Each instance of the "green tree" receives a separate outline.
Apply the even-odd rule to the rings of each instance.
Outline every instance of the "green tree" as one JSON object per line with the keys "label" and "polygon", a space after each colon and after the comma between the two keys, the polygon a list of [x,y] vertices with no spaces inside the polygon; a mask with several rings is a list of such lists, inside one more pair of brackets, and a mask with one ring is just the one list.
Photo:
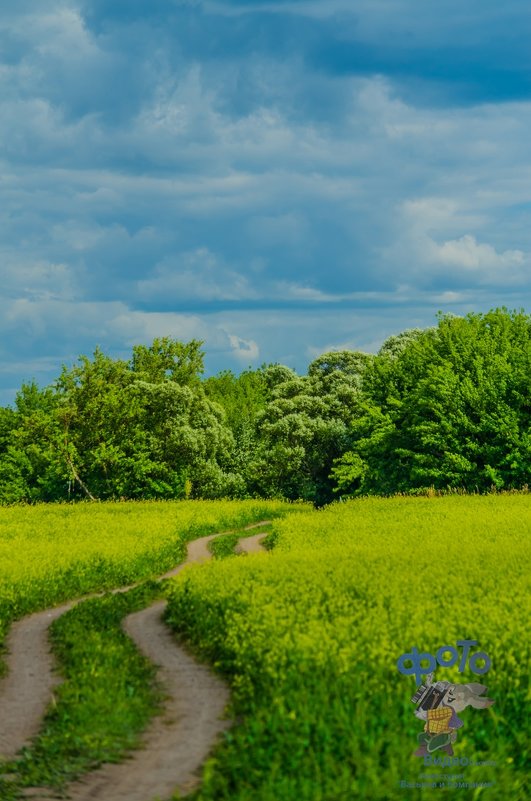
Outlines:
{"label": "green tree", "polygon": [[361,378],[371,358],[365,354],[343,351],[325,354],[310,364],[307,376],[300,377],[285,368],[273,367],[265,371],[266,380],[272,383],[271,398],[258,420],[257,428],[260,438],[257,456],[251,466],[257,491],[266,495],[281,496],[293,499],[302,498],[320,505],[332,500],[333,485],[330,476],[333,461],[346,450],[350,424],[357,415],[361,398],[360,388]]}
{"label": "green tree", "polygon": [[57,446],[57,427],[54,415],[55,409],[55,397],[51,388],[40,390],[34,381],[22,386],[15,399],[15,409],[3,409],[2,414],[5,423],[9,422],[9,431],[4,429],[3,444],[3,452],[0,456],[0,502],[10,502],[49,500],[59,500],[65,492],[65,477],[58,459]]}
{"label": "green tree", "polygon": [[257,429],[257,418],[264,408],[271,393],[266,376],[266,367],[264,366],[256,370],[248,369],[237,376],[229,370],[223,371],[215,376],[206,379],[203,384],[208,398],[221,406],[225,413],[226,423],[232,433],[234,440],[234,446],[226,450],[220,458],[220,464],[230,473],[239,477],[239,495],[244,496],[249,495],[252,489],[252,482],[249,472],[249,466],[259,445]]}
{"label": "green tree", "polygon": [[96,350],[92,360],[82,356],[77,366],[64,370],[56,386],[58,397],[58,417],[62,439],[62,455],[77,493],[96,498],[119,497],[213,497],[230,493],[234,477],[224,473],[218,461],[225,450],[232,447],[232,436],[225,424],[223,410],[207,398],[199,378],[203,365],[199,341],[184,344],[166,338],[155,340],[150,347],[135,346],[131,362],[113,359]]}
{"label": "green tree", "polygon": [[140,379],[154,383],[161,383],[167,379],[181,385],[197,385],[204,370],[203,360],[204,355],[201,349],[203,342],[198,340],[192,340],[186,344],[168,337],[155,338],[150,346],[138,345],[133,347],[133,353],[130,365],[132,370]]}
{"label": "green tree", "polygon": [[351,427],[351,445],[332,470],[337,491],[348,494],[407,491],[430,487],[486,491],[493,486],[500,488],[518,488],[528,483],[531,475],[531,318],[524,313],[498,309],[485,314],[470,314],[463,318],[440,314],[437,328],[416,333],[399,349],[384,346],[365,374],[363,384],[365,398],[363,412]]}
{"label": "green tree", "polygon": [[200,378],[203,368],[201,342],[181,343],[165,338],[155,340],[151,346],[136,346],[131,361],[110,358],[98,348],[91,359],[83,355],[73,367],[65,367],[52,387],[41,390],[34,384],[23,386],[17,397],[16,410],[4,410],[0,418],[0,498],[3,502],[88,498],[220,497],[241,492],[241,479],[223,467],[224,455],[234,449],[233,435],[226,424],[224,409],[207,397]]}

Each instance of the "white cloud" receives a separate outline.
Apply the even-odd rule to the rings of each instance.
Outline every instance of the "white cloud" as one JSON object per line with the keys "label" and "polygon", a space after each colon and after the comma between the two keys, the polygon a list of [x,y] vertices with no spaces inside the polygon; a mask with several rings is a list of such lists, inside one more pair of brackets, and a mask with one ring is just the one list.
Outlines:
{"label": "white cloud", "polygon": [[3,293],[16,298],[24,303],[29,300],[51,300],[55,299],[70,300],[76,296],[77,290],[75,277],[70,266],[63,263],[53,263],[45,261],[25,261],[4,250],[0,255],[4,263],[0,271],[0,277]]}
{"label": "white cloud", "polygon": [[488,224],[488,216],[472,208],[468,198],[459,198],[444,196],[425,196],[425,197],[409,199],[404,201],[399,212],[403,216],[406,226],[416,235],[421,236],[425,234],[436,235],[444,235],[451,232],[456,233],[465,232],[471,228],[480,228]]}
{"label": "white cloud", "polygon": [[284,299],[305,301],[314,302],[332,302],[342,296],[328,294],[312,287],[297,283],[280,281],[275,284],[275,295],[279,298]]}
{"label": "white cloud", "polygon": [[[456,289],[458,298],[463,287],[526,287],[531,277],[531,241],[528,250],[518,247],[498,247],[486,238],[495,237],[500,234],[490,223],[490,219],[483,208],[477,210],[469,198],[428,197],[411,199],[403,203],[398,210],[397,236],[393,243],[382,251],[382,259],[389,264],[393,258],[396,265],[408,265],[402,277],[407,284],[426,288],[435,283],[439,286],[446,284],[439,295],[442,299],[452,299],[452,294]],[[508,242],[506,235],[501,237],[501,242]],[[479,232],[472,234],[471,229]]]}
{"label": "white cloud", "polygon": [[193,339],[202,339],[209,338],[214,346],[219,346],[220,342],[226,345],[226,337],[220,334],[215,327],[209,326],[199,316],[165,312],[149,312],[134,310],[124,306],[117,314],[110,316],[106,323],[109,333],[118,341],[122,341],[131,346],[140,343],[151,342],[154,338],[168,336],[185,341]]}
{"label": "white cloud", "polygon": [[[21,8],[20,2],[11,4],[11,8],[4,4],[0,21],[0,33],[14,39],[25,47],[22,65],[39,63],[40,56],[47,60],[47,65],[56,60],[72,64],[102,55],[95,40],[88,30],[78,8],[71,2],[60,0],[53,4],[53,8],[44,8],[42,3],[32,3],[30,8]],[[38,78],[42,77],[42,71]]]}
{"label": "white cloud", "polygon": [[19,28],[19,35],[24,34],[30,38],[39,52],[47,57],[58,57],[67,61],[91,58],[99,55],[98,47],[88,31],[81,15],[77,9],[62,6],[51,12],[33,14],[28,18],[23,19],[24,25]]}
{"label": "white cloud", "polygon": [[[70,360],[76,359],[79,352],[73,342],[79,343],[82,352],[90,353],[97,344],[110,348],[123,350],[139,343],[150,343],[154,338],[168,336],[183,341],[194,339],[205,340],[207,351],[240,359],[254,361],[258,358],[259,350],[257,343],[233,332],[230,318],[210,323],[199,315],[164,312],[141,311],[132,309],[122,302],[102,303],[70,302],[46,299],[19,299],[12,302],[0,301],[0,334],[9,337],[14,330],[23,329],[25,341],[36,343],[44,337],[50,343],[60,343],[62,353],[70,354]],[[16,359],[10,359],[9,364],[16,364]],[[49,363],[42,362],[42,367],[49,367]]]}
{"label": "white cloud", "polygon": [[521,250],[509,250],[499,253],[488,243],[478,243],[475,237],[471,235],[466,235],[458,239],[446,241],[441,244],[433,243],[432,260],[445,266],[456,267],[469,272],[479,272],[486,276],[506,281],[509,275],[514,279],[524,277],[524,268],[529,276],[530,261]]}
{"label": "white cloud", "polygon": [[247,340],[232,334],[229,334],[229,339],[232,349],[232,354],[238,359],[247,364],[254,363],[258,360],[260,353],[257,343],[253,340]]}
{"label": "white cloud", "polygon": [[181,302],[193,299],[202,301],[255,299],[259,296],[246,277],[224,265],[218,258],[206,248],[200,248],[193,251],[167,257],[154,268],[150,278],[138,282],[138,293],[141,299],[162,299],[174,302],[178,306]]}

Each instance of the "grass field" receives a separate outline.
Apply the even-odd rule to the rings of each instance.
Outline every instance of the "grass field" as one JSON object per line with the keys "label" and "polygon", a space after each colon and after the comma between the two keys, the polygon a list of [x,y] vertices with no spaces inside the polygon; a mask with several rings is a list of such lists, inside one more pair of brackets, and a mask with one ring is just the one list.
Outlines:
{"label": "grass field", "polygon": [[[491,787],[464,791],[467,798],[524,800],[525,752],[529,736],[526,711],[527,696],[531,495],[427,498],[363,499],[283,519],[274,524],[273,554],[219,561],[192,570],[171,592],[168,619],[175,629],[192,641],[198,651],[231,679],[235,715],[244,718],[207,766],[199,799],[250,801],[348,801],[352,799],[441,798],[439,790],[400,787],[400,781],[415,783],[421,773],[463,775],[459,781],[494,783]],[[424,767],[423,760],[412,756],[423,724],[415,718],[410,698],[416,688],[415,678],[398,673],[397,658],[414,646],[433,655],[441,645],[454,645],[458,639],[474,639],[492,661],[485,677],[451,668],[437,670],[436,680],[485,683],[496,704],[486,711],[467,707],[454,749],[455,756],[473,761],[496,761],[496,766]]]}
{"label": "grass field", "polygon": [[[489,787],[464,790],[460,798],[521,801],[527,797],[524,781],[527,742],[529,578],[531,495],[424,498],[361,499],[317,511],[275,502],[205,502],[94,504],[0,508],[0,633],[16,617],[89,592],[157,576],[182,559],[186,540],[208,533],[240,527],[260,519],[274,518],[270,554],[218,560],[191,569],[168,587],[151,583],[130,594],[87,602],[58,620],[53,627],[55,650],[67,679],[38,739],[16,764],[5,767],[19,779],[0,783],[5,799],[18,798],[22,786],[45,782],[60,787],[64,780],[102,759],[115,758],[133,741],[159,702],[150,666],[136,656],[119,628],[122,617],[164,591],[169,593],[168,622],[232,683],[232,713],[238,721],[206,765],[198,801],[338,801],[443,798],[439,790],[400,787],[400,782],[416,783],[423,774],[463,775],[460,781],[493,783]],[[414,646],[430,654],[461,639],[474,639],[493,662],[486,676],[439,667],[435,679],[484,683],[496,704],[487,710],[466,709],[454,748],[456,757],[497,763],[489,766],[427,767],[413,755],[422,723],[414,717],[415,678],[398,673],[397,659]],[[221,538],[216,555],[227,556],[236,538]],[[110,670],[117,681],[105,680]]]}
{"label": "grass field", "polygon": [[83,602],[52,624],[51,640],[58,665],[66,680],[55,692],[55,700],[35,741],[15,761],[0,763],[0,798],[10,801],[22,797],[24,787],[46,785],[62,791],[64,783],[104,761],[114,761],[138,741],[139,734],[161,704],[153,666],[140,655],[120,627],[125,615],[150,604],[154,598],[163,596],[163,583],[146,580],[182,562],[187,541],[205,534],[232,529],[302,508],[281,502],[244,501],[104,503],[99,504],[20,506],[0,509],[0,636],[4,636],[11,621],[26,614],[92,592],[143,581],[142,585],[126,594],[108,595]]}
{"label": "grass field", "polygon": [[187,502],[140,502],[0,507],[0,648],[10,621],[23,615],[93,591],[112,588],[158,575],[182,561],[187,540],[220,530],[240,527],[258,520],[278,516],[293,507],[285,503],[262,501],[191,501]]}

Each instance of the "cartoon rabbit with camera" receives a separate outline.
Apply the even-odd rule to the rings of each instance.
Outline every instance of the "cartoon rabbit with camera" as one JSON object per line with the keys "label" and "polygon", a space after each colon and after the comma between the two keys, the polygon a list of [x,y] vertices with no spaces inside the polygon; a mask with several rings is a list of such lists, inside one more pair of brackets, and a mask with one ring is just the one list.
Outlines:
{"label": "cartoon rabbit with camera", "polygon": [[410,700],[418,706],[414,713],[417,717],[425,722],[424,731],[418,735],[419,747],[414,755],[419,757],[428,755],[439,749],[443,749],[448,755],[453,756],[452,744],[457,740],[457,730],[463,726],[463,721],[459,718],[457,713],[462,712],[466,707],[471,706],[477,709],[484,709],[490,707],[495,701],[482,695],[488,689],[485,685],[477,683],[459,684],[453,684],[447,681],[439,681],[432,683],[434,674],[430,673],[427,677],[425,683],[420,685]]}

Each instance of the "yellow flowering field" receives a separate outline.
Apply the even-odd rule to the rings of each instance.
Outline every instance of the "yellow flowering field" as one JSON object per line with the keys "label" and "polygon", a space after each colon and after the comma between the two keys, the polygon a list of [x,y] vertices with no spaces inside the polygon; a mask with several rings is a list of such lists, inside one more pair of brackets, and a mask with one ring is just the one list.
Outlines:
{"label": "yellow flowering field", "polygon": [[272,501],[154,501],[146,502],[59,504],[0,507],[0,646],[10,621],[25,614],[92,591],[120,586],[136,580],[158,575],[181,561],[184,555],[184,542],[195,537],[276,516],[296,507],[288,504]]}
{"label": "yellow flowering field", "polygon": [[[470,799],[525,799],[524,762],[528,739],[529,602],[531,495],[425,497],[421,498],[361,499],[275,521],[272,553],[210,563],[190,571],[171,590],[168,620],[233,683],[234,713],[242,719],[207,766],[204,784],[197,799],[244,801],[334,801],[444,798],[452,793]],[[453,758],[437,750],[435,765],[413,755],[423,723],[414,716],[415,676],[399,673],[397,659],[414,648],[434,656],[443,645],[455,647],[458,640],[475,640],[472,652],[486,652],[491,666],[483,676],[473,673],[468,659],[463,669],[437,667],[434,680],[484,684],[495,704],[487,709],[468,707],[459,714],[464,724],[458,731]],[[431,787],[435,779],[447,786]],[[463,788],[450,790],[452,781]]]}

